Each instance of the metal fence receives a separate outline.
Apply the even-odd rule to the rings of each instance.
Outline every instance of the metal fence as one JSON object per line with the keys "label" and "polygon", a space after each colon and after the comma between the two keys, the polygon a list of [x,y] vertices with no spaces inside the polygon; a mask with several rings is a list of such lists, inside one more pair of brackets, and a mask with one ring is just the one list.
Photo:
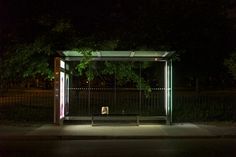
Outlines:
{"label": "metal fence", "polygon": [[73,116],[79,115],[82,116],[88,116],[95,113],[100,113],[102,106],[109,106],[109,113],[117,114],[126,113],[132,114],[149,115],[149,116],[154,115],[164,115],[164,91],[156,89],[151,93],[149,95],[145,95],[143,91],[140,91],[136,89],[132,89],[128,88],[124,89],[116,89],[116,90],[108,88],[91,88],[90,90],[87,88],[74,88],[70,90],[70,115]]}
{"label": "metal fence", "polygon": [[[101,113],[101,106],[108,106],[110,113],[118,114],[123,113],[137,113],[143,116],[160,116],[165,114],[164,105],[164,91],[161,89],[154,89],[150,95],[145,95],[143,91],[141,92],[135,89],[113,89],[93,88],[89,91],[88,88],[79,88],[75,89],[70,89],[70,97],[69,116],[89,116],[93,113]],[[198,93],[192,94],[186,93],[174,94],[173,99],[173,121],[176,122],[209,121],[228,120],[236,120],[236,98],[235,93],[225,94],[218,93],[216,94],[203,93],[199,94]],[[29,91],[9,90],[6,92],[2,92],[0,96],[0,120],[31,121],[36,121],[53,122],[53,90],[33,90]]]}
{"label": "metal fence", "polygon": [[[117,113],[119,114],[124,112],[132,114],[133,113],[137,113],[143,116],[160,116],[165,115],[164,100],[164,90],[160,88],[153,89],[151,94],[146,96],[143,91],[141,92],[136,89],[119,89],[115,90],[113,89],[91,88],[90,90],[87,88],[76,88],[70,90],[70,115],[75,116],[81,115],[82,116],[87,116],[93,113],[97,113],[101,112],[101,106],[109,106],[109,113]],[[234,93],[229,93],[225,94],[219,93],[193,93],[186,92],[179,94],[174,94],[173,99],[173,122],[207,121],[228,120],[236,120],[236,98]]]}
{"label": "metal fence", "polygon": [[173,99],[173,120],[177,122],[181,122],[202,121],[219,121],[221,120],[226,121],[224,120],[231,121],[236,120],[236,98],[234,94],[227,94],[229,95],[223,94],[203,94],[201,95],[198,94],[194,95],[175,95]]}
{"label": "metal fence", "polygon": [[6,90],[8,91],[1,92],[0,99],[0,119],[3,120],[26,121],[43,121],[52,122],[53,120],[53,91],[51,90]]}

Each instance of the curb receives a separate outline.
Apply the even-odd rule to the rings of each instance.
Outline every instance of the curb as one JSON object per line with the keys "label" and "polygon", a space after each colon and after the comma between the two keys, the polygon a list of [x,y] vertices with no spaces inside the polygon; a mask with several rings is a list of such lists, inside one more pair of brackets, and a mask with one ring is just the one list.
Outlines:
{"label": "curb", "polygon": [[0,136],[0,141],[10,141],[29,140],[117,140],[128,140],[155,139],[231,139],[229,138],[233,139],[236,138],[236,135],[210,135],[203,136],[205,135],[195,136],[178,136],[174,135],[166,136],[86,136],[68,135],[26,135],[21,136],[15,135],[13,136]]}

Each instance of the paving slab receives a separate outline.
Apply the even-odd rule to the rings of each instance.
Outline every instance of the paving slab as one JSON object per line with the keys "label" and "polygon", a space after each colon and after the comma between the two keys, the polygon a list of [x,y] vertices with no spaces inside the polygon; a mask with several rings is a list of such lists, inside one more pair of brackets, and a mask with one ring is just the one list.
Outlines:
{"label": "paving slab", "polygon": [[151,125],[129,126],[102,126],[80,125],[70,125],[58,126],[46,125],[36,129],[28,133],[27,135],[47,135],[68,136],[70,135],[73,136],[116,136],[114,137],[121,136],[126,136],[154,137],[187,137],[202,136],[200,137],[207,136],[215,136],[208,129],[192,124],[175,124],[173,125]]}
{"label": "paving slab", "polygon": [[14,126],[4,125],[0,125],[0,135],[3,136],[3,135],[6,136],[12,136],[21,135],[25,135],[29,132],[33,131],[38,127],[26,126]]}
{"label": "paving slab", "polygon": [[32,139],[63,139],[67,140],[76,139],[109,139],[118,138],[123,139],[131,138],[129,139],[150,138],[223,138],[225,137],[236,138],[236,127],[231,127],[223,126],[225,127],[220,127],[209,125],[198,125],[190,123],[182,123],[184,124],[162,125],[150,125],[128,126],[117,125],[113,126],[102,126],[80,125],[68,125],[58,126],[51,124],[34,127],[0,126],[0,139],[25,139],[23,138]]}
{"label": "paving slab", "polygon": [[204,128],[202,128],[197,125],[189,123],[185,123],[187,124],[176,124],[167,126],[163,126],[163,128],[168,135],[171,136],[178,136],[185,137],[183,136],[189,137],[194,136],[198,136],[202,137],[207,136],[213,136],[210,131]]}
{"label": "paving slab", "polygon": [[228,137],[232,137],[236,136],[236,126],[223,126],[207,125],[199,125],[197,126],[203,129],[208,130],[212,135],[217,136]]}

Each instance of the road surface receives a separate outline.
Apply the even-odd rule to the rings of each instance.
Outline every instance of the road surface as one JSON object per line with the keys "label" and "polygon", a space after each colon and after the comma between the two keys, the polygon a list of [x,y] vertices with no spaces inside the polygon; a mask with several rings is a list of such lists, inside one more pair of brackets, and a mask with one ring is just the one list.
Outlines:
{"label": "road surface", "polygon": [[131,156],[138,157],[180,157],[236,157],[236,139],[151,139],[145,140],[141,139],[137,140],[119,140],[114,140],[41,140],[15,141],[17,140],[5,141],[0,141],[0,157],[23,156],[44,157],[42,156],[59,157],[106,157],[110,156],[115,157],[133,157]]}

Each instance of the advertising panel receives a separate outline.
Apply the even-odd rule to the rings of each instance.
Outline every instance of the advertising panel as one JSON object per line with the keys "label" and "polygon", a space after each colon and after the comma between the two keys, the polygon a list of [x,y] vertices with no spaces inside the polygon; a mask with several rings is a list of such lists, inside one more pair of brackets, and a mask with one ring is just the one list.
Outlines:
{"label": "advertising panel", "polygon": [[65,114],[66,116],[69,112],[69,76],[70,75],[66,74],[66,78],[65,89]]}
{"label": "advertising panel", "polygon": [[60,118],[61,120],[64,116],[64,110],[65,106],[64,108],[65,104],[64,105],[65,102],[64,91],[65,87],[64,89],[65,85],[65,81],[64,83],[65,79],[65,73],[64,72],[60,72]]}

